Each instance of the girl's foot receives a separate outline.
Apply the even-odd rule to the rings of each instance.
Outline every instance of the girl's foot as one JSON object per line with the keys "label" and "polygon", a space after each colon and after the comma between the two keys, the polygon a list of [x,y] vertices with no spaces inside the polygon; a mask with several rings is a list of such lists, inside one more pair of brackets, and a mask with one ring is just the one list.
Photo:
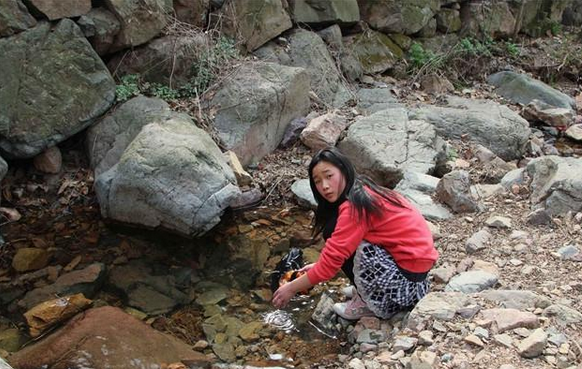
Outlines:
{"label": "girl's foot", "polygon": [[345,319],[350,320],[357,320],[363,317],[371,317],[375,316],[373,312],[368,308],[366,304],[357,293],[353,297],[350,301],[343,303],[336,303],[332,306],[335,313]]}

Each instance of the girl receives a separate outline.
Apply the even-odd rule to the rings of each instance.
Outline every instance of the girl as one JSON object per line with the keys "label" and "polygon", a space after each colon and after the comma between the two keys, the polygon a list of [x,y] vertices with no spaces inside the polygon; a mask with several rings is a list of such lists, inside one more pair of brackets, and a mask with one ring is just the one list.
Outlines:
{"label": "girl", "polygon": [[285,284],[275,291],[272,301],[276,308],[283,308],[298,291],[306,290],[316,284],[331,279],[341,268],[357,289],[348,303],[335,303],[334,311],[343,318],[353,320],[366,316],[375,316],[386,319],[399,311],[413,307],[428,291],[427,274],[438,258],[438,253],[434,247],[431,233],[422,215],[401,195],[377,185],[368,178],[358,176],[351,162],[335,148],[327,148],[316,153],[309,166],[310,185],[318,205],[315,215],[314,237],[321,233],[326,242],[318,261],[303,268],[307,273],[291,282]]}

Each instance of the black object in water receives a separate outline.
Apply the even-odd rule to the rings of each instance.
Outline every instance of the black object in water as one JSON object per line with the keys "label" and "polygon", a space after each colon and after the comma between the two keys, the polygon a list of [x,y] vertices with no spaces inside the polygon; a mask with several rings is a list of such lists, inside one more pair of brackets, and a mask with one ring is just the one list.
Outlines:
{"label": "black object in water", "polygon": [[303,254],[301,249],[297,248],[291,248],[288,253],[284,256],[276,266],[274,270],[271,275],[271,288],[272,292],[276,291],[279,287],[279,282],[281,277],[287,272],[291,270],[295,270],[300,269],[303,265]]}

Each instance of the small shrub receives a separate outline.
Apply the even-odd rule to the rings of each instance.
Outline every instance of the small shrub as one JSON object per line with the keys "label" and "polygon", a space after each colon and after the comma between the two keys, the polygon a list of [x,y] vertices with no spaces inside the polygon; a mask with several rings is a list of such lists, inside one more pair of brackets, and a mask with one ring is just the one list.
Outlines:
{"label": "small shrub", "polygon": [[240,58],[240,54],[233,39],[223,36],[219,36],[211,47],[207,50],[201,53],[196,63],[192,65],[194,78],[192,77],[187,87],[182,89],[183,93],[187,92],[191,96],[202,94],[213,82],[220,73],[224,66],[231,62],[232,60]]}
{"label": "small shrub", "polygon": [[150,95],[167,101],[176,99],[181,96],[178,91],[168,86],[158,83],[151,83],[147,89],[148,95]]}
{"label": "small shrub", "polygon": [[505,48],[508,54],[512,57],[516,57],[520,54],[520,50],[518,46],[515,43],[508,41],[506,42],[505,43]]}
{"label": "small shrub", "polygon": [[411,46],[409,52],[409,58],[411,65],[412,70],[419,70],[428,64],[435,61],[436,56],[433,52],[425,50],[420,43],[414,42]]}
{"label": "small shrub", "polygon": [[120,82],[116,87],[116,102],[122,102],[140,94],[139,79],[139,75],[135,74],[129,74],[121,77]]}
{"label": "small shrub", "polygon": [[550,30],[552,34],[552,35],[556,36],[562,33],[562,28],[561,24],[555,21],[552,21],[550,24]]}
{"label": "small shrub", "polygon": [[473,38],[464,38],[460,40],[459,45],[461,52],[474,56],[491,56],[491,52],[490,48],[495,44],[491,39],[487,40],[486,38],[483,42]]}

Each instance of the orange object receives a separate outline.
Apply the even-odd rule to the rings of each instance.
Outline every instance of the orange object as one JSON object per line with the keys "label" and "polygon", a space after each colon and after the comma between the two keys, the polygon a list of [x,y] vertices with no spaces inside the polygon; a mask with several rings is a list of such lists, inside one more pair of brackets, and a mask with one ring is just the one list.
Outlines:
{"label": "orange object", "polygon": [[[296,279],[305,274],[307,273],[303,271],[291,270],[284,273],[279,280],[279,287],[283,286],[283,285]],[[306,290],[298,292],[301,294],[307,294],[310,292],[307,290]]]}

